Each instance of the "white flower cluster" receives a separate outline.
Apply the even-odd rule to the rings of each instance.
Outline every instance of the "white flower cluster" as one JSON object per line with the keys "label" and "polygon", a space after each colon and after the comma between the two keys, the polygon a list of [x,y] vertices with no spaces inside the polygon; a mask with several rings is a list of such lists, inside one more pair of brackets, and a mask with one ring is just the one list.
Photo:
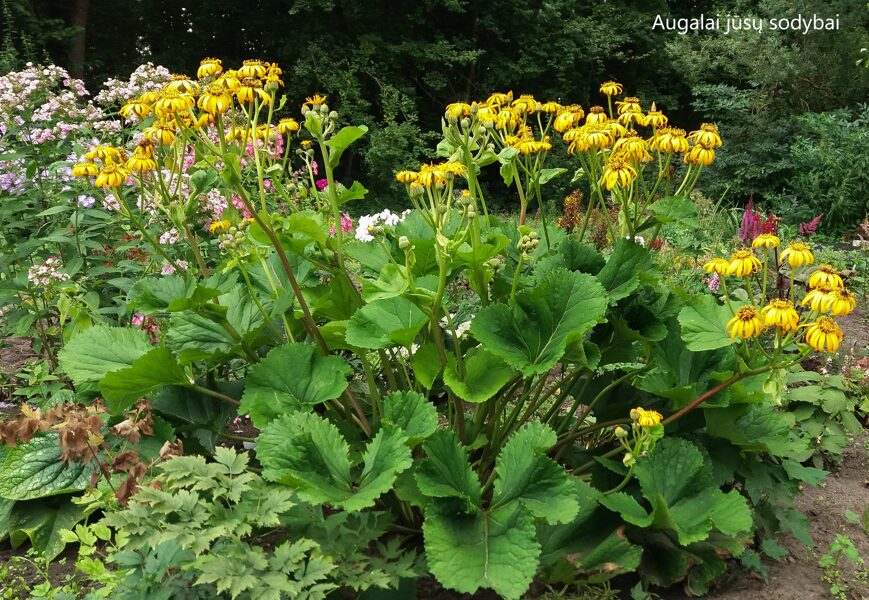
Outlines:
{"label": "white flower cluster", "polygon": [[159,239],[160,244],[165,245],[173,245],[177,243],[180,239],[180,235],[178,229],[174,227],[169,230],[162,233]]}
{"label": "white flower cluster", "polygon": [[116,79],[109,79],[103,84],[103,88],[94,99],[96,103],[104,106],[127,101],[142,95],[143,93],[151,91],[155,92],[161,90],[164,84],[170,80],[172,74],[165,67],[157,66],[149,62],[138,67],[131,75],[128,81],[124,81]]}
{"label": "white flower cluster", "polygon": [[400,213],[392,213],[388,208],[381,212],[369,215],[364,215],[359,218],[355,234],[356,239],[363,242],[369,242],[374,240],[374,229],[381,224],[387,226],[394,226],[403,221],[410,212],[410,209]]}
{"label": "white flower cluster", "polygon": [[55,282],[66,281],[71,278],[68,274],[60,272],[62,264],[59,258],[55,257],[49,257],[43,264],[33,265],[28,271],[27,279],[32,285],[46,287]]}

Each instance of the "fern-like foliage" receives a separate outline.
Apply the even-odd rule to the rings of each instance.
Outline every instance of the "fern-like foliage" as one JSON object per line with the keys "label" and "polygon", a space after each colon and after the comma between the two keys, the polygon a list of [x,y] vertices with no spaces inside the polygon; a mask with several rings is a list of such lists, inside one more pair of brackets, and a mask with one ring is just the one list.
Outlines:
{"label": "fern-like foliage", "polygon": [[331,575],[336,568],[333,558],[324,554],[318,542],[306,538],[284,541],[271,549],[264,535],[281,524],[297,506],[291,490],[270,485],[256,474],[247,470],[248,457],[231,449],[217,448],[214,463],[199,456],[179,457],[161,464],[155,486],[143,488],[132,500],[127,509],[107,515],[103,523],[124,533],[124,543],[113,557],[119,566],[129,571],[116,597],[125,599],[216,598],[275,600],[285,599],[320,600],[337,587]]}

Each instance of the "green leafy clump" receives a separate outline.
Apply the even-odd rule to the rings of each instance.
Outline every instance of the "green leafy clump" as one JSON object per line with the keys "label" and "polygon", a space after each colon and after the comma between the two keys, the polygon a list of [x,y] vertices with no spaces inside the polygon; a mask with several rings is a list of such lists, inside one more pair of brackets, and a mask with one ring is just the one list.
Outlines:
{"label": "green leafy clump", "polygon": [[170,598],[190,588],[197,597],[263,598],[302,597],[322,600],[337,585],[329,580],[334,565],[313,540],[303,538],[279,542],[269,551],[255,541],[267,529],[278,527],[297,505],[290,490],[275,489],[247,469],[248,457],[219,447],[212,464],[199,457],[180,457],[161,464],[157,484],[142,489],[133,499],[127,509],[109,514],[103,520],[104,524],[125,534],[112,559],[128,574],[118,589],[119,598],[159,597]]}

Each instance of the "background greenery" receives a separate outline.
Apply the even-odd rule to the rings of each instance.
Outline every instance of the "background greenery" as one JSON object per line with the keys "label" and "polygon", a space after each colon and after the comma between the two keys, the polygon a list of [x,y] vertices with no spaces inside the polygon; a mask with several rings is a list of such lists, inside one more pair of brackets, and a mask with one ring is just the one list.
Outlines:
{"label": "background greenery", "polygon": [[[654,100],[678,124],[690,127],[715,116],[725,140],[716,168],[704,176],[704,193],[716,199],[726,192],[729,203],[742,206],[752,195],[756,203],[794,223],[825,212],[825,232],[850,232],[869,210],[869,106],[869,69],[854,65],[869,42],[869,11],[863,2],[851,0],[646,0],[531,0],[394,0],[387,15],[379,0],[249,0],[245,2],[204,0],[141,0],[119,3],[106,0],[1,0],[5,24],[0,49],[0,73],[19,67],[26,61],[54,62],[83,77],[92,90],[109,77],[125,77],[142,61],[152,61],[176,71],[192,73],[202,56],[213,55],[232,65],[250,57],[267,57],[282,64],[289,97],[296,99],[315,91],[329,94],[349,122],[369,125],[371,135],[338,175],[343,179],[363,178],[376,204],[396,207],[404,202],[402,189],[391,183],[393,171],[428,160],[443,105],[454,100],[480,98],[497,89],[588,105],[601,101],[596,88],[606,77],[619,80],[647,106]],[[656,15],[691,18],[704,14],[774,17],[806,16],[839,17],[840,30],[831,32],[700,33],[683,36],[650,29]],[[569,186],[567,178],[549,191],[557,202]]]}

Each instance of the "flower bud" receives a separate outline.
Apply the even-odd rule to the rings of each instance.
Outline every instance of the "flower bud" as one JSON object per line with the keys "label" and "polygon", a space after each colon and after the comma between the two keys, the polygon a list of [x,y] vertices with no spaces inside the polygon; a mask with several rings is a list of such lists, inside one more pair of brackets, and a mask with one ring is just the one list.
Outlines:
{"label": "flower bud", "polygon": [[403,250],[407,250],[411,245],[410,241],[409,240],[406,236],[401,236],[398,242],[399,248]]}
{"label": "flower bud", "polygon": [[337,111],[332,110],[329,114],[329,118],[335,120],[333,119],[337,119],[339,116],[337,112]]}
{"label": "flower bud", "polygon": [[616,437],[620,439],[624,439],[628,436],[628,432],[622,427],[621,426],[617,426],[614,432]]}
{"label": "flower bud", "polygon": [[636,459],[632,453],[626,453],[624,457],[623,458],[623,462],[624,466],[629,467],[633,466],[636,463]]}
{"label": "flower bud", "polygon": [[460,124],[462,128],[468,128],[470,125],[470,120],[466,117],[461,120]]}

